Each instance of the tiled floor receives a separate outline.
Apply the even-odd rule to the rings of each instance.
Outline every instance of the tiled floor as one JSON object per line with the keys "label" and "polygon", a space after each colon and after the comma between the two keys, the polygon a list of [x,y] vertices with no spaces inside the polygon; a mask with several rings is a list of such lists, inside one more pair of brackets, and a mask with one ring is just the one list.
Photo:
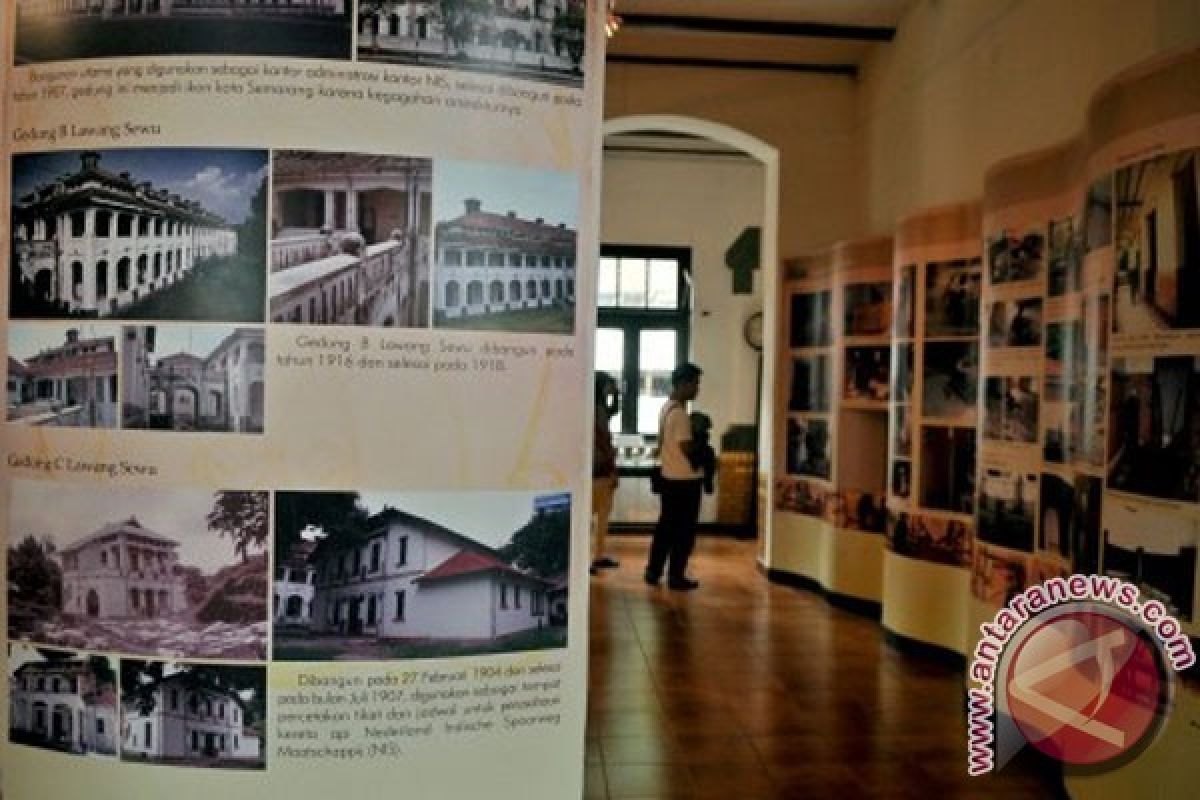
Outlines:
{"label": "tiled floor", "polygon": [[983,780],[966,776],[961,672],[896,650],[885,642],[879,622],[832,607],[818,594],[769,583],[754,564],[754,543],[702,536],[691,571],[703,584],[697,592],[683,593],[648,587],[641,582],[648,537],[620,536],[609,539],[622,567],[592,579],[591,658],[585,798],[616,800],[684,799],[759,800],[814,797],[979,798],[1056,797],[1055,782],[1026,769],[1009,768]]}

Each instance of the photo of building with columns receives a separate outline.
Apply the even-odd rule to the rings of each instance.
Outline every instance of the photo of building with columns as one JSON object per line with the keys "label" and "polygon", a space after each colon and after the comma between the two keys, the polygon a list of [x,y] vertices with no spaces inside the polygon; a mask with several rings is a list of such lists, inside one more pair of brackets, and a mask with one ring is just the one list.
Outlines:
{"label": "photo of building with columns", "polygon": [[264,332],[257,328],[231,328],[223,326],[126,326],[122,333],[122,377],[125,387],[122,408],[122,427],[182,431],[260,433],[264,430],[265,403],[265,351]]}
{"label": "photo of building with columns", "polygon": [[[14,158],[10,287],[13,318],[120,317],[262,319],[262,308],[253,295],[261,297],[265,276],[262,252],[255,253],[252,241],[239,241],[239,229],[254,219],[252,200],[265,178],[265,151],[130,150],[22,155]],[[232,279],[240,290],[218,304],[210,295],[230,288]],[[225,214],[238,214],[233,220],[207,206],[221,202]]]}
{"label": "photo of building with columns", "polygon": [[162,54],[220,54],[309,57],[349,59],[351,30],[349,0],[15,0],[17,15],[16,64],[22,64],[71,59]]}
{"label": "photo of building with columns", "polygon": [[119,735],[116,660],[104,656],[80,654],[72,651],[40,650],[16,643],[9,652],[9,737],[13,743],[77,755],[112,757],[116,755]]}
{"label": "photo of building with columns", "polygon": [[115,325],[64,326],[59,324],[14,323],[10,325],[7,383],[7,420],[28,425],[54,427],[116,428],[119,420],[117,330]]}
{"label": "photo of building with columns", "polygon": [[426,327],[429,321],[430,241],[432,194],[432,163],[430,159],[380,155],[285,151],[274,153],[272,173],[272,207],[269,290],[271,318],[276,322],[400,327]]}
{"label": "photo of building with columns", "polygon": [[358,54],[359,60],[444,67],[499,74],[582,87],[583,76],[585,0],[496,0],[488,2],[450,4],[429,0],[358,0]]}
{"label": "photo of building with columns", "polygon": [[42,646],[150,655],[163,654],[254,660],[265,658],[268,621],[267,523],[268,493],[254,491],[120,487],[107,483],[73,485],[14,480],[8,513],[9,557],[7,562],[9,639]]}
{"label": "photo of building with columns", "polygon": [[572,174],[466,162],[438,161],[435,178],[437,224],[435,231],[435,326],[569,334],[574,328],[576,283],[578,183]]}

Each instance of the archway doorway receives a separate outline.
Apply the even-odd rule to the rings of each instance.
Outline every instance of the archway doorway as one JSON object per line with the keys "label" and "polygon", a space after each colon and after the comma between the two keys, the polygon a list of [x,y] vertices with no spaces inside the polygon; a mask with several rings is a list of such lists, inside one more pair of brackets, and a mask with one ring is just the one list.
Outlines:
{"label": "archway doorway", "polygon": [[[705,120],[675,115],[640,115],[612,119],[604,122],[605,147],[601,236],[603,244],[663,246],[690,251],[690,265],[681,291],[690,293],[688,344],[682,346],[682,355],[706,369],[708,391],[702,390],[695,407],[714,416],[713,445],[720,452],[722,434],[737,431],[757,454],[751,472],[750,513],[744,517],[748,530],[755,530],[761,515],[765,529],[755,531],[761,540],[760,553],[769,545],[770,515],[756,514],[758,473],[766,474],[767,504],[771,488],[773,405],[760,388],[774,385],[774,360],[760,355],[774,352],[778,281],[779,150],[745,131]],[[738,241],[754,241],[752,228],[758,228],[756,271],[734,275]],[[761,338],[757,349],[744,339],[743,330],[761,312]],[[716,510],[710,506],[701,516],[702,525],[714,523]],[[658,513],[656,502],[638,520],[651,523]],[[649,187],[663,184],[673,197],[662,197]],[[734,183],[723,183],[715,173],[734,175]],[[637,403],[645,398],[627,395],[624,403]],[[613,522],[620,524],[621,494]],[[637,186],[637,197],[627,188],[622,196],[622,187]],[[623,274],[624,264],[616,264],[618,275]]]}

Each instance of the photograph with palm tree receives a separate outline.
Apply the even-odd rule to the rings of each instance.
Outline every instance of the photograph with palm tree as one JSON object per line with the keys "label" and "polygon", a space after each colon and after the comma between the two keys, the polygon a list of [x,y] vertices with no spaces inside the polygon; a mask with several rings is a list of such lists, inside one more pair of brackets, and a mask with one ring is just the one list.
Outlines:
{"label": "photograph with palm tree", "polygon": [[358,54],[359,60],[450,68],[512,76],[574,87],[582,87],[586,25],[585,0],[358,0]]}
{"label": "photograph with palm tree", "polygon": [[[10,542],[7,554],[9,638],[36,644],[143,655],[180,654],[190,657],[265,660],[267,651],[267,554],[269,494],[262,491],[139,488],[64,484],[39,481],[13,481],[9,515]],[[104,464],[71,465],[102,469]]]}

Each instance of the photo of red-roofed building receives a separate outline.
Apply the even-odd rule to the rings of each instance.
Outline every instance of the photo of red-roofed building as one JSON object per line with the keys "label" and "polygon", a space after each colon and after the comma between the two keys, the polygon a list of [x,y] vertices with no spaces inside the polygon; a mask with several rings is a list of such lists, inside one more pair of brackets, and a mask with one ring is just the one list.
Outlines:
{"label": "photo of red-roofed building", "polygon": [[[440,521],[387,504],[372,514],[357,500],[342,520],[322,519],[320,533],[299,517],[307,532],[299,545],[289,545],[291,554],[308,552],[307,565],[313,580],[311,611],[305,626],[275,626],[275,659],[428,657],[460,653],[531,649],[565,643],[565,620],[551,614],[551,600],[566,593],[561,577],[566,568],[569,545],[569,495],[521,495],[528,521],[497,546],[457,531]],[[287,574],[276,573],[275,595],[294,594],[297,575],[303,573],[294,558],[281,562],[277,552],[277,563],[288,563]],[[276,493],[278,503],[314,507],[322,493]],[[290,535],[277,528],[277,549]],[[288,525],[289,513],[278,514],[277,525]],[[446,495],[445,502],[453,506],[457,496]],[[311,549],[303,543],[318,540]]]}
{"label": "photo of red-roofed building", "polygon": [[118,418],[118,358],[115,344],[117,328],[110,326],[89,325],[86,330],[71,326],[15,323],[10,328],[7,376],[7,420],[35,426],[107,428],[116,427]]}

